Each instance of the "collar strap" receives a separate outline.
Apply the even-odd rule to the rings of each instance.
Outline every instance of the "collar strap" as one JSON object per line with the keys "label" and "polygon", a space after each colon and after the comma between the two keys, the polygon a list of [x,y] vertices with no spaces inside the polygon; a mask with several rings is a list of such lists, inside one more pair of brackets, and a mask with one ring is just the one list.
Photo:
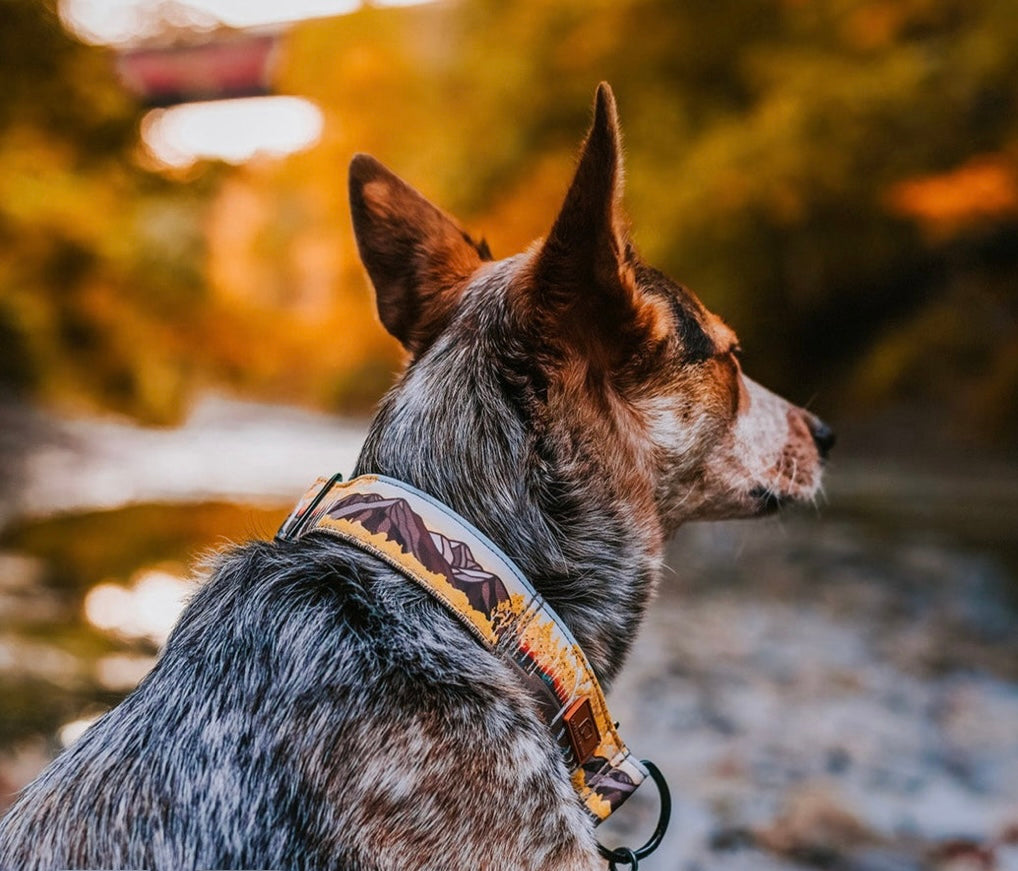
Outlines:
{"label": "collar strap", "polygon": [[564,623],[505,554],[481,532],[442,503],[406,484],[383,476],[365,475],[344,483],[338,475],[330,479],[319,478],[305,494],[278,532],[278,538],[294,540],[313,532],[326,532],[381,559],[439,599],[483,645],[512,664],[534,699],[561,750],[575,790],[596,826],[618,808],[647,777],[647,769],[629,753],[618,733],[597,680],[583,652]]}

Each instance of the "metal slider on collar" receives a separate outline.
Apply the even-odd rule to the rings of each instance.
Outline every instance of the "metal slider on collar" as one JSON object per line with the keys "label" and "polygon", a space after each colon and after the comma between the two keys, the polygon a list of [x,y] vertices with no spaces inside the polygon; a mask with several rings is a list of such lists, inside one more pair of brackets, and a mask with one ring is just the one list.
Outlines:
{"label": "metal slider on collar", "polygon": [[[318,479],[322,481],[316,492],[314,487],[308,491],[293,512],[286,520],[276,534],[276,540],[294,540],[300,537],[312,520],[315,511],[332,489],[335,484],[343,481],[343,474],[337,473],[326,479]],[[307,504],[303,505],[306,500]]]}

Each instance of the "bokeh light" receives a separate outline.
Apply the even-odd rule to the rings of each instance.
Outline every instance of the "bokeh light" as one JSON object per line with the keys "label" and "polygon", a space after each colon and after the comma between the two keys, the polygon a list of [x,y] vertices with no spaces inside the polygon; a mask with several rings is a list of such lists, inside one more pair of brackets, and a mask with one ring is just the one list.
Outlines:
{"label": "bokeh light", "polygon": [[142,136],[146,146],[160,162],[173,166],[185,166],[201,158],[219,159],[233,163],[242,163],[258,155],[278,157],[310,147],[320,138],[323,124],[321,111],[310,101],[296,97],[274,96],[186,104],[152,111],[143,120]]}
{"label": "bokeh light", "polygon": [[[129,43],[152,34],[165,24],[196,29],[210,29],[220,24],[236,28],[271,26],[312,18],[332,16],[352,12],[362,4],[357,0],[289,0],[285,4],[274,0],[191,0],[169,4],[155,0],[63,0],[61,14],[67,26],[83,39],[96,44]],[[427,0],[386,0],[375,5],[396,6],[416,5]]]}
{"label": "bokeh light", "polygon": [[128,586],[110,582],[102,582],[89,591],[84,602],[85,617],[94,627],[129,638],[148,639],[157,644],[164,643],[184,606],[185,602],[193,587],[191,583],[162,570],[148,569],[139,572]]}

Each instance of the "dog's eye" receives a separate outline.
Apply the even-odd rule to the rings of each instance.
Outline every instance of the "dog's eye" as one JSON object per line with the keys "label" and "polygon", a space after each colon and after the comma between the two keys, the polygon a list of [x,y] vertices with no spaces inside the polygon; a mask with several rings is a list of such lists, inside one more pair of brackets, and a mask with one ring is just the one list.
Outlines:
{"label": "dog's eye", "polygon": [[712,355],[714,360],[727,362],[734,361],[738,366],[741,359],[743,348],[736,342],[734,342],[722,350],[717,347]]}

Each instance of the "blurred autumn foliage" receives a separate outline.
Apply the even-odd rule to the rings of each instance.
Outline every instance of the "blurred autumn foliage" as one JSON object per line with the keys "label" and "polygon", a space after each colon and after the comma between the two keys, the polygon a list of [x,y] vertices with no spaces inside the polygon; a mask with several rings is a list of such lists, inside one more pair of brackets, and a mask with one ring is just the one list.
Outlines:
{"label": "blurred autumn foliage", "polygon": [[349,228],[344,175],[352,152],[370,151],[488,241],[497,257],[517,252],[547,230],[566,185],[597,81],[615,86],[628,144],[626,206],[645,257],[694,289],[740,332],[750,374],[834,416],[903,401],[942,409],[942,418],[1008,445],[1018,438],[1018,8],[1013,0],[556,0],[523,4],[473,0],[391,9],[367,7],[352,15],[302,23],[288,32],[278,90],[311,97],[326,115],[320,144],[291,158],[232,167],[208,163],[170,174],[151,165],[137,141],[140,112],[118,88],[107,50],[80,45],[62,32],[47,1],[2,0],[0,17],[0,379],[33,396],[114,407],[153,421],[171,420],[194,388],[220,383],[248,393],[352,411],[370,406],[398,366],[399,353],[377,325]]}

